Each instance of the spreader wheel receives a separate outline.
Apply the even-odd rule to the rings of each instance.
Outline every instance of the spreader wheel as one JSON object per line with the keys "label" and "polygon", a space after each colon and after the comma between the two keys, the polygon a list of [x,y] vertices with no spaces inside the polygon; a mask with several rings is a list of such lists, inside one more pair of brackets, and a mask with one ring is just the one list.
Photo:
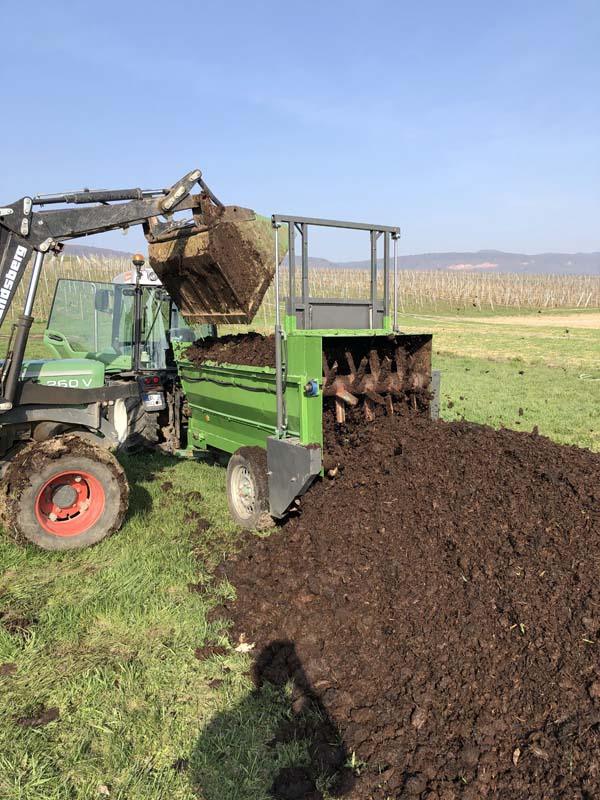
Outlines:
{"label": "spreader wheel", "polygon": [[5,493],[2,511],[2,522],[7,532],[20,542],[28,541],[46,550],[63,550],[84,548],[98,543],[120,527],[127,511],[128,499],[128,484],[122,469],[114,457],[105,449],[76,435],[69,435],[29,445],[20,452],[11,463],[5,476]]}
{"label": "spreader wheel", "polygon": [[229,461],[227,471],[227,496],[230,512],[233,519],[237,524],[249,529],[262,529],[273,525],[273,520],[268,511],[269,507],[268,490],[267,459],[266,451],[259,447],[242,447],[233,454]]}

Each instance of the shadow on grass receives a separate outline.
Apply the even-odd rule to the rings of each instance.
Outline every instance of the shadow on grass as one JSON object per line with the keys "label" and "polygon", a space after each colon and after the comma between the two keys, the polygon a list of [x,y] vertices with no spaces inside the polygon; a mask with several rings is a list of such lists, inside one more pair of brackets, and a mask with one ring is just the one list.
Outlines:
{"label": "shadow on grass", "polygon": [[194,787],[205,800],[259,800],[269,798],[280,800],[321,800],[325,797],[341,797],[349,792],[354,784],[354,774],[348,766],[349,755],[334,722],[327,713],[305,674],[293,643],[289,641],[274,641],[262,650],[253,666],[253,679],[256,688],[236,706],[216,716],[200,737],[190,758],[190,775]]}
{"label": "shadow on grass", "polygon": [[119,459],[126,473],[130,488],[129,510],[126,518],[130,519],[138,515],[142,515],[151,510],[153,503],[152,495],[141,484],[160,480],[163,471],[177,463],[175,458],[166,454],[142,452],[136,455],[120,456]]}

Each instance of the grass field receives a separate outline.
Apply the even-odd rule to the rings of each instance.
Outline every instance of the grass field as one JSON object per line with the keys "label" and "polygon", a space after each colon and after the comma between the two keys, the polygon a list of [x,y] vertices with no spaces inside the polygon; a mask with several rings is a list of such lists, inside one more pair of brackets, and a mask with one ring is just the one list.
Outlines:
{"label": "grass field", "polygon": [[476,316],[455,315],[451,316],[413,315],[400,317],[401,328],[408,332],[430,329],[434,335],[434,367],[442,370],[442,416],[447,419],[466,418],[497,427],[504,426],[520,430],[530,430],[537,424],[540,433],[560,442],[600,450],[600,326],[597,312],[553,311],[523,313],[507,318],[506,310],[496,313],[498,323],[488,310]]}
{"label": "grass field", "polygon": [[[248,658],[227,641],[226,629],[207,619],[208,611],[232,591],[226,583],[211,578],[211,568],[235,547],[237,534],[228,520],[224,495],[224,471],[220,467],[154,456],[125,462],[132,488],[132,503],[127,523],[117,535],[90,551],[55,556],[17,547],[0,538],[0,741],[0,797],[10,800],[69,800],[82,798],[242,800],[266,800],[272,777],[279,767],[306,757],[300,745],[266,746],[281,719],[290,715],[290,697],[274,691],[253,695],[246,672]],[[447,419],[465,418],[529,431],[537,424],[540,432],[562,442],[600,450],[600,332],[592,312],[561,310],[514,314],[507,323],[507,311],[488,311],[434,316],[424,313],[401,316],[402,330],[434,332],[434,366],[443,371],[442,414]],[[29,355],[42,357],[41,326],[37,326]],[[224,648],[204,659],[207,644]],[[198,517],[208,520],[208,530],[202,532]],[[188,495],[198,489],[204,498]]]}

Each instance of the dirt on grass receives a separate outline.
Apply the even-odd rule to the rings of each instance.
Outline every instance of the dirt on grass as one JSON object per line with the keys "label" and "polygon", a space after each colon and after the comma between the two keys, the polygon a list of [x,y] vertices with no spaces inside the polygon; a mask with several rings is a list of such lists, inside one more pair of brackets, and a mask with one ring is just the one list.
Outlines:
{"label": "dirt on grass", "polygon": [[39,706],[31,712],[31,716],[14,717],[15,722],[22,727],[31,728],[38,728],[60,719],[60,713],[58,707],[52,707],[47,709],[42,706]]}
{"label": "dirt on grass", "polygon": [[[222,569],[237,590],[237,600],[220,609],[234,620],[234,632],[264,653],[275,642],[290,641],[313,695],[341,737],[356,778],[353,787],[339,785],[337,795],[355,799],[418,798],[422,800],[518,800],[591,800],[600,796],[600,454],[556,444],[533,433],[499,431],[467,422],[432,422],[423,417],[399,414],[375,419],[372,424],[326,425],[326,445],[340,463],[337,478],[316,484],[302,501],[300,514],[267,539],[247,535],[245,547]],[[301,774],[281,774],[272,787],[274,797],[319,798],[311,777],[303,795]]]}
{"label": "dirt on grass", "polygon": [[9,634],[16,635],[24,635],[29,631],[31,627],[37,625],[37,619],[25,617],[10,610],[0,610],[0,626],[6,630]]}

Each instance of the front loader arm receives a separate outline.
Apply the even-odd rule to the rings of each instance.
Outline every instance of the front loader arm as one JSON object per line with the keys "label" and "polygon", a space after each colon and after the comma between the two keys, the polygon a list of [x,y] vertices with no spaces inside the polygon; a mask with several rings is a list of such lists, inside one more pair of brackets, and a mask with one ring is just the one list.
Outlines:
{"label": "front loader arm", "polygon": [[11,231],[0,227],[0,326],[3,322],[33,251],[33,247],[27,240]]}
{"label": "front loader arm", "polygon": [[[0,325],[4,321],[31,256],[35,253],[34,268],[23,312],[15,323],[6,358],[0,369],[0,411],[10,409],[14,400],[26,344],[33,320],[32,313],[34,299],[45,253],[59,251],[64,241],[117,229],[125,229],[132,225],[142,224],[148,241],[158,241],[176,234],[185,235],[188,227],[190,234],[201,229],[199,214],[201,195],[189,195],[196,183],[215,205],[222,206],[202,180],[200,170],[193,170],[167,190],[151,190],[131,189],[107,191],[85,191],[32,198],[25,197],[8,206],[0,206]],[[170,217],[175,211],[190,210],[194,211],[194,221],[173,221]],[[63,204],[66,208],[35,210],[40,206]],[[159,221],[160,216],[168,218],[166,222]]]}
{"label": "front loader arm", "polygon": [[[85,191],[68,194],[46,196],[33,199],[26,197],[9,206],[0,209],[0,230],[4,229],[26,240],[32,249],[45,253],[56,248],[61,242],[80,237],[145,223],[153,218],[169,215],[176,211],[199,208],[199,195],[190,197],[190,192],[196,183],[204,187],[200,171],[195,169],[167,190],[151,190],[131,189],[111,191]],[[35,211],[33,207],[60,204],[66,204],[71,207],[49,210]]]}

